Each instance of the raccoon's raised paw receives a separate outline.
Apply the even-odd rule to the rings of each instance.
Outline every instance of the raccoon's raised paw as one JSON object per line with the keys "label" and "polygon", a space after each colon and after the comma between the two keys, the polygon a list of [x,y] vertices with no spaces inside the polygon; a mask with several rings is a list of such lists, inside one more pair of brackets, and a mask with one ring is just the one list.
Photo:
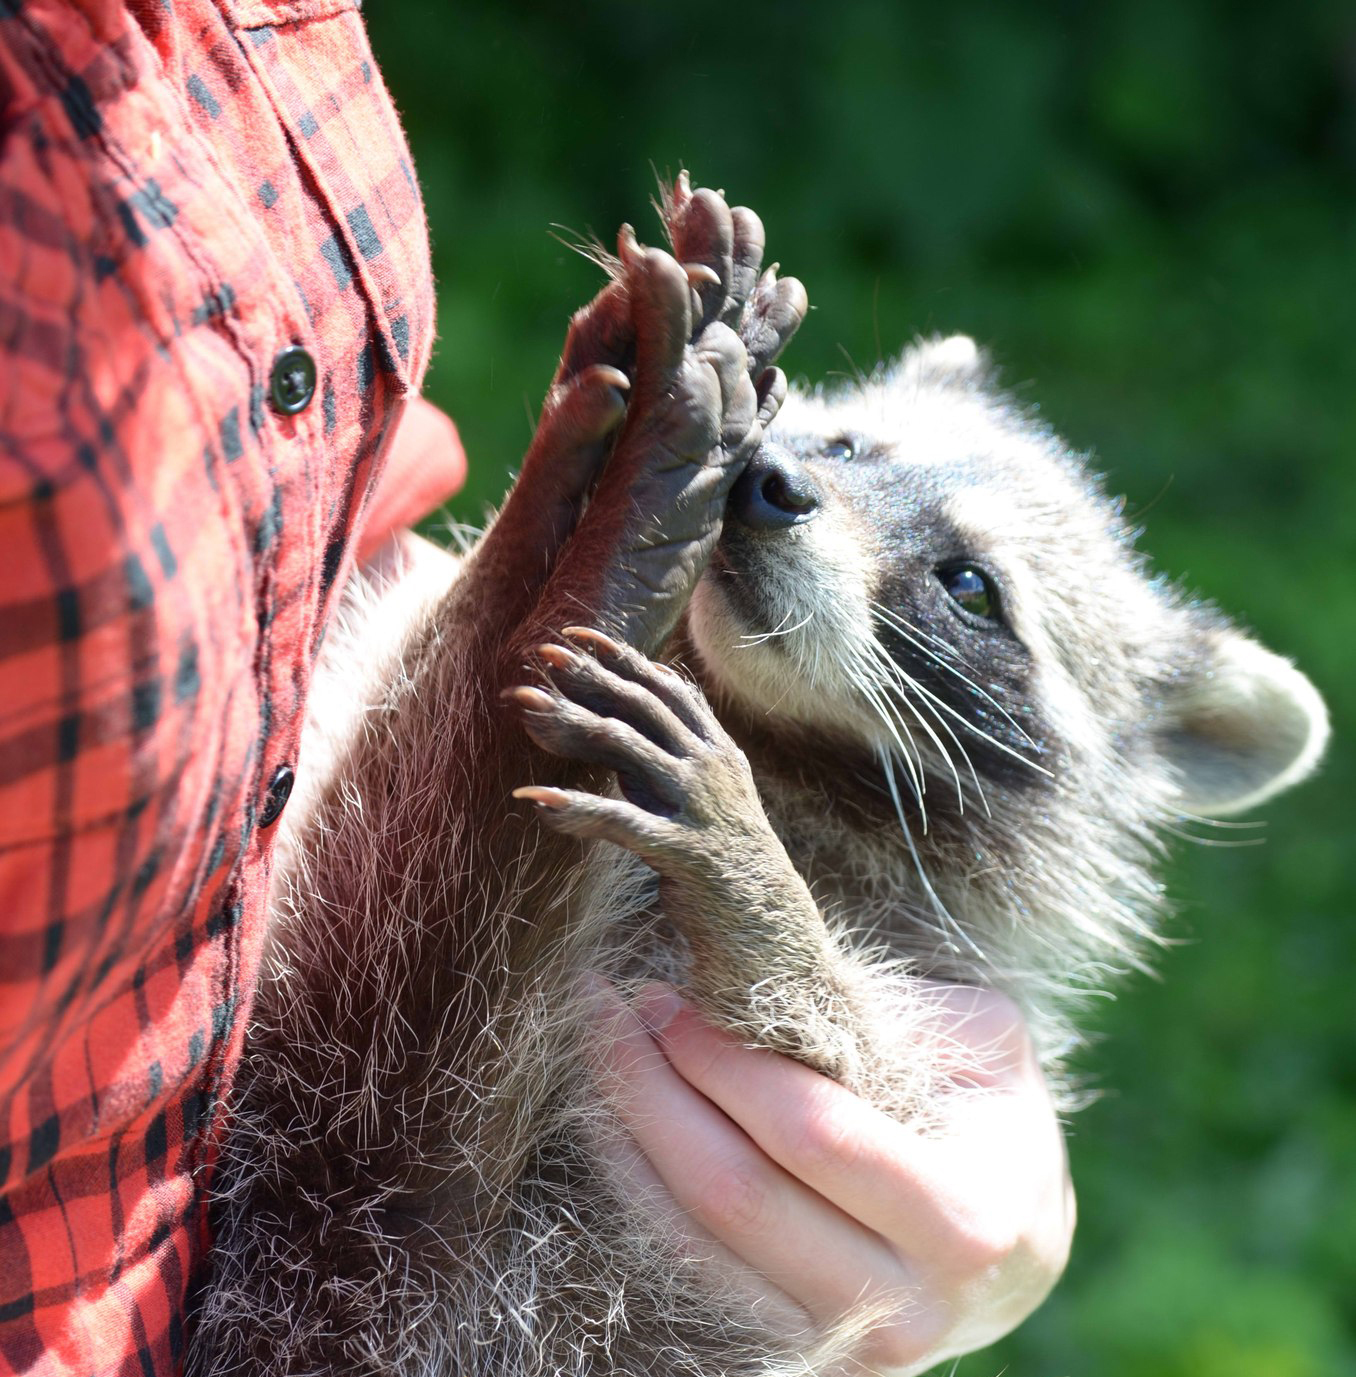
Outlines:
{"label": "raccoon's raised paw", "polygon": [[785,379],[769,364],[804,315],[805,295],[798,282],[760,273],[763,241],[761,222],[749,211],[731,209],[717,192],[692,190],[682,178],[666,204],[666,221],[674,252],[640,246],[628,226],[620,232],[615,272],[630,309],[635,349],[626,419],[580,524],[579,537],[563,557],[556,598],[547,597],[542,614],[547,625],[570,606],[584,608],[619,639],[648,652],[656,651],[677,621],[719,536],[729,490],[760,443],[785,394]]}
{"label": "raccoon's raised paw", "polygon": [[766,825],[746,759],[716,720],[699,689],[671,669],[654,663],[599,631],[568,627],[562,634],[574,644],[545,644],[534,648],[543,670],[543,685],[514,687],[504,694],[521,709],[524,728],[537,744],[554,755],[614,770],[622,797],[617,799],[575,790],[530,785],[514,791],[514,797],[532,802],[546,825],[581,838],[606,840],[635,851],[662,872],[698,870],[729,863],[729,847]]}

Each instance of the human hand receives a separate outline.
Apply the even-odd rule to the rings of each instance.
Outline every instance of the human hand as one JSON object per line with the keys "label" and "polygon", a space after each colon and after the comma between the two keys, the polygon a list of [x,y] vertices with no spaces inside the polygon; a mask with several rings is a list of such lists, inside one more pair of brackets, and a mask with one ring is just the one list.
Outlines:
{"label": "human hand", "polygon": [[686,1251],[710,1260],[729,1285],[744,1292],[770,1330],[794,1338],[803,1335],[807,1349],[858,1312],[871,1318],[849,1343],[849,1368],[906,1377],[997,1340],[1033,1311],[1050,1290],[1067,1261],[1076,1213],[1062,1137],[1023,1019],[1011,1001],[990,991],[928,984],[923,987],[935,1001],[935,1044],[919,1052],[945,1058],[946,1084],[930,1107],[935,1130],[926,1135],[885,1115],[837,1083],[776,1053],[744,1047],[710,1025],[666,986],[649,987],[630,1008],[604,985],[596,995],[606,1030],[592,1053],[625,1135],[603,1145],[626,1186],[666,1217]]}

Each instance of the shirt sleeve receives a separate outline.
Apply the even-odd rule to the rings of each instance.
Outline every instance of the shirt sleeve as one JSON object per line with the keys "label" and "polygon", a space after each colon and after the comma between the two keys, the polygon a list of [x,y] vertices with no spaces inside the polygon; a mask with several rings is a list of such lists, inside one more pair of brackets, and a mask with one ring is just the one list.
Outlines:
{"label": "shirt sleeve", "polygon": [[[30,0],[0,7],[0,1174],[0,1371],[173,1374],[182,1360],[185,1297],[206,1250],[204,1195],[260,960],[274,828],[294,775],[311,665],[362,524],[400,521],[447,486],[460,449],[412,443],[389,500],[375,502],[395,431],[421,381],[431,342],[432,294],[422,205],[401,132],[367,44],[355,0],[186,0],[127,9],[117,0]],[[439,423],[414,421],[409,434],[432,436]]]}

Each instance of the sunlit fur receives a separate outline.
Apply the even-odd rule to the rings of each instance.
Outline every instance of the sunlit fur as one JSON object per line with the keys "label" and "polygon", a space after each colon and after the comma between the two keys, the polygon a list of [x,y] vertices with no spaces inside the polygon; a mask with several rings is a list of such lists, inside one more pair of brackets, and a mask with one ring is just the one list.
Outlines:
{"label": "sunlit fur", "polygon": [[[1203,807],[1219,813],[1255,802],[1310,769],[1327,734],[1323,707],[1302,675],[1230,626],[1221,615],[1147,572],[1119,506],[1053,432],[996,387],[985,359],[967,338],[925,341],[871,377],[789,397],[774,434],[816,486],[821,506],[808,523],[740,541],[741,572],[718,558],[695,593],[688,622],[696,669],[734,734],[747,746],[770,815],[812,888],[936,972],[1002,984],[1027,1005],[1048,1054],[1068,1045],[1070,996],[1104,988],[1112,974],[1143,962],[1163,897],[1155,873],[1162,828]],[[953,612],[932,571],[943,563],[977,564],[996,579],[1006,631],[976,631]],[[1225,743],[1234,774],[1229,797],[1201,777],[1192,742]],[[992,647],[1006,634],[1028,667],[1021,692],[994,681]],[[756,619],[727,590],[743,578],[766,592],[767,615]],[[826,737],[839,757],[862,745],[857,770],[820,774]],[[911,560],[912,611],[882,577]]]}
{"label": "sunlit fur", "polygon": [[[501,761],[471,642],[496,609],[459,604],[450,561],[409,542],[349,588],[344,619],[328,639],[276,872],[274,932],[241,1075],[234,1125],[216,1174],[214,1274],[205,1289],[189,1360],[193,1373],[512,1375],[793,1373],[826,1369],[872,1319],[858,1314],[831,1335],[773,1333],[708,1260],[675,1245],[660,1214],[623,1186],[606,1146],[616,1133],[592,1082],[584,1049],[603,1036],[577,978],[598,969],[626,986],[654,974],[683,979],[685,946],[655,912],[652,876],[620,850],[563,851],[507,802],[529,759]],[[878,376],[788,400],[776,435],[817,484],[815,518],[776,533],[727,532],[674,646],[750,759],[767,813],[824,912],[854,1013],[823,1036],[852,1042],[851,1079],[864,1094],[926,1127],[933,1063],[916,1049],[927,1006],[914,972],[999,983],[1027,1006],[1052,1072],[1070,1039],[1075,998],[1143,959],[1160,905],[1159,832],[1205,799],[1216,809],[1260,798],[1310,767],[1326,733],[1320,702],[1299,673],[1145,572],[1118,511],[1057,439],[995,389],[974,345],[957,339],[921,345]],[[933,570],[962,558],[996,579],[1006,626],[987,630],[954,616]],[[524,972],[507,972],[508,950],[532,922],[565,933]],[[748,1022],[784,1020],[797,994],[770,987],[747,998]],[[457,924],[458,936],[433,970],[418,956],[430,927]],[[823,457],[840,436],[852,439],[853,460]]]}

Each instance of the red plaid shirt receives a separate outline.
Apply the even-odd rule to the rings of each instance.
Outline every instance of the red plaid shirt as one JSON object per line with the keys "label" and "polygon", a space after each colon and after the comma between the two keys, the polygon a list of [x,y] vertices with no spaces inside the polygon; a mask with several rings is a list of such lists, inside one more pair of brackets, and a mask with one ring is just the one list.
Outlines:
{"label": "red plaid shirt", "polygon": [[[258,967],[274,819],[294,767],[311,663],[360,526],[374,505],[388,527],[453,486],[459,454],[449,429],[414,411],[390,459],[388,440],[429,359],[433,304],[423,212],[407,150],[351,0],[25,0],[0,0],[0,1371],[169,1374],[180,1366],[186,1292],[205,1245],[203,1194]],[[372,494],[380,468],[403,486]]]}

